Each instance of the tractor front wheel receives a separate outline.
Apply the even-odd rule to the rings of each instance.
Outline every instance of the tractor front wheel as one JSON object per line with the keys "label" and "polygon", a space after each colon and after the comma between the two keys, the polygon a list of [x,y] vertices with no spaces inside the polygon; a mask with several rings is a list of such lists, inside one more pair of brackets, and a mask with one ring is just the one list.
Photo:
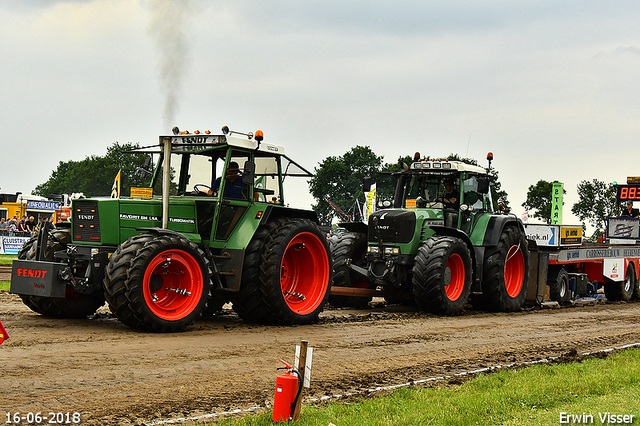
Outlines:
{"label": "tractor front wheel", "polygon": [[186,238],[174,235],[156,235],[143,234],[131,238],[121,245],[110,258],[105,279],[106,295],[111,311],[124,323],[130,327],[158,332],[173,332],[184,331],[204,310],[210,296],[211,288],[209,261],[203,251]]}
{"label": "tractor front wheel", "polygon": [[413,292],[417,304],[421,309],[435,313],[447,315],[457,315],[461,314],[469,296],[471,288],[472,276],[471,254],[466,244],[460,238],[441,236],[435,236],[422,243],[414,260],[413,275]]}

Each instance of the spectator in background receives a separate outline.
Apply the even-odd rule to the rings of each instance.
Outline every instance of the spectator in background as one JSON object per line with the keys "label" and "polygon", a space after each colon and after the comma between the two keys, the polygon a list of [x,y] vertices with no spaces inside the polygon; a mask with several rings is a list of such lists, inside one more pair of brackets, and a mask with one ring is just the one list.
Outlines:
{"label": "spectator in background", "polygon": [[9,221],[8,234],[10,236],[15,236],[18,231],[17,224],[17,220],[14,218]]}
{"label": "spectator in background", "polygon": [[640,213],[638,209],[633,208],[633,202],[629,200],[626,204],[626,208],[623,210],[622,215],[624,217],[638,217]]}
{"label": "spectator in background", "polygon": [[28,220],[27,222],[26,220],[24,227],[25,227],[25,231],[29,233],[34,233],[36,230],[37,224],[33,216],[30,216]]}
{"label": "spectator in background", "polygon": [[26,233],[26,230],[25,225],[27,221],[27,218],[25,214],[16,224],[17,232],[22,233]]}
{"label": "spectator in background", "polygon": [[43,220],[42,225],[43,226],[50,231],[55,229],[55,227],[51,220],[50,221],[50,217],[46,216]]}
{"label": "spectator in background", "polygon": [[7,232],[9,224],[6,220],[5,218],[0,218],[0,235],[7,235],[6,231]]}

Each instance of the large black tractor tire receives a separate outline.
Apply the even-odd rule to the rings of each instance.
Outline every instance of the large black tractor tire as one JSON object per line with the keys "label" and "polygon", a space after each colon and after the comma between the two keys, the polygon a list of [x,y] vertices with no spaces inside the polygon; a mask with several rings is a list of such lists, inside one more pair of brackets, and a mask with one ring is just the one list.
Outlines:
{"label": "large black tractor tire", "polygon": [[211,293],[211,275],[210,264],[204,252],[185,237],[173,235],[159,235],[143,234],[132,237],[120,245],[112,255],[106,269],[105,284],[105,296],[112,312],[121,322],[133,328],[157,332],[182,332],[201,315],[205,308]]}
{"label": "large black tractor tire", "polygon": [[625,281],[616,281],[606,280],[604,284],[604,290],[607,300],[612,301],[627,301],[631,300],[638,286],[636,278],[633,264],[629,263],[625,276]]}
{"label": "large black tractor tire", "polygon": [[239,317],[245,321],[255,323],[264,322],[263,318],[267,317],[268,313],[266,307],[263,303],[260,282],[261,267],[264,261],[263,256],[267,242],[278,226],[279,221],[271,221],[266,224],[259,227],[256,231],[245,251],[245,255],[242,274],[241,284],[239,292],[232,295],[232,307]]}
{"label": "large black tractor tire", "polygon": [[[95,313],[97,309],[104,305],[105,301],[103,294],[99,291],[91,294],[84,294],[76,292],[71,286],[67,286],[65,298],[51,298],[39,296],[20,295],[23,303],[35,312],[48,317],[64,319],[77,318],[84,318]],[[54,261],[54,253],[65,248],[71,241],[71,236],[69,230],[65,229],[54,230],[49,233],[48,243],[45,252],[46,259],[49,261]],[[25,243],[17,255],[19,259],[36,260],[36,249],[37,237],[33,237]]]}
{"label": "large black tractor tire", "polygon": [[430,238],[420,245],[418,252],[414,260],[413,275],[413,291],[416,303],[420,309],[435,313],[453,316],[461,314],[469,296],[472,282],[472,272],[471,255],[466,244],[459,238],[443,236],[436,236]]}
{"label": "large black tractor tire", "polygon": [[332,264],[329,247],[326,237],[316,224],[310,220],[299,218],[279,218],[259,228],[246,250],[242,281],[240,290],[235,296],[233,302],[234,309],[242,319],[251,322],[286,325],[297,324],[308,324],[316,321],[328,299],[330,293]]}
{"label": "large black tractor tire", "polygon": [[526,296],[529,276],[529,265],[528,246],[525,234],[517,227],[507,227],[503,230],[497,246],[486,249],[484,262],[482,286],[483,298],[483,305],[487,310],[502,312],[512,312],[521,309]]}
{"label": "large black tractor tire", "polygon": [[[333,261],[333,282],[332,286],[339,287],[362,288],[366,289],[370,287],[370,282],[351,271],[348,265],[351,263],[362,267],[366,267],[365,257],[367,245],[367,238],[365,234],[353,232],[346,232],[333,235],[329,240],[331,254]],[[353,307],[357,308],[366,307],[372,298],[370,297],[356,297],[333,295],[329,297],[329,304],[335,307]]]}
{"label": "large black tractor tire", "polygon": [[550,293],[550,299],[559,303],[560,304],[567,304],[571,299],[572,294],[569,285],[569,277],[568,273],[564,268],[560,268],[549,275],[547,282]]}

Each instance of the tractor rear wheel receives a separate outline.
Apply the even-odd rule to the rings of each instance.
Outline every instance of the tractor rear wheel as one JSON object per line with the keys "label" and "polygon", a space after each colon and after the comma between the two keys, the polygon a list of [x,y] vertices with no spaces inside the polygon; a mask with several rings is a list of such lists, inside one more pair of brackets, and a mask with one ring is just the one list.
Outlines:
{"label": "tractor rear wheel", "polygon": [[429,239],[422,243],[414,260],[413,275],[413,292],[418,308],[435,313],[447,315],[457,315],[461,314],[470,294],[472,279],[471,255],[467,246],[461,239],[453,237],[437,236]]}
{"label": "tractor rear wheel", "polygon": [[506,227],[502,232],[499,242],[496,247],[486,248],[482,284],[483,299],[484,305],[487,309],[494,311],[510,312],[518,310],[522,307],[526,294],[529,275],[529,266],[528,247],[525,235],[518,227]]}
{"label": "tractor rear wheel", "polygon": [[[366,267],[365,257],[367,245],[367,238],[365,234],[353,232],[346,232],[331,236],[329,240],[330,247],[333,260],[333,286],[339,287],[362,288],[367,289],[370,285],[369,281],[359,276],[350,270],[349,263]],[[352,307],[359,308],[367,306],[372,297],[329,296],[329,303],[335,307]]]}
{"label": "tractor rear wheel", "polygon": [[323,233],[315,223],[307,219],[295,218],[279,218],[258,230],[247,248],[243,277],[240,290],[234,299],[234,309],[240,317],[248,321],[272,324],[307,324],[315,321],[327,302],[330,292],[332,263],[329,254],[329,246]]}
{"label": "tractor rear wheel", "polygon": [[566,304],[570,301],[571,297],[571,290],[569,286],[569,277],[568,272],[563,268],[558,269],[555,274],[556,275],[550,274],[547,282],[549,287],[550,293],[550,299],[557,302],[561,304]]}
{"label": "tractor rear wheel", "polygon": [[[67,285],[65,298],[53,298],[38,296],[20,295],[24,304],[36,313],[50,317],[63,319],[64,318],[84,318],[95,313],[97,309],[104,305],[105,300],[103,295],[100,291],[89,294],[78,293],[69,285]],[[45,256],[48,261],[53,262],[55,252],[66,248],[71,241],[70,231],[66,229],[52,230],[49,234],[47,246],[45,250]],[[36,249],[37,237],[33,237],[24,244],[18,254],[19,259],[35,260],[36,256]]]}
{"label": "tractor rear wheel", "polygon": [[105,287],[105,294],[111,310],[121,321],[130,327],[158,332],[176,332],[183,331],[199,317],[205,308],[211,292],[211,274],[209,261],[203,251],[185,237],[174,235],[157,235],[143,234],[131,238],[122,244],[111,257],[106,270]]}
{"label": "tractor rear wheel", "polygon": [[616,281],[606,280],[604,284],[604,290],[607,300],[614,301],[627,301],[631,300],[637,287],[636,278],[633,263],[628,263],[624,281]]}

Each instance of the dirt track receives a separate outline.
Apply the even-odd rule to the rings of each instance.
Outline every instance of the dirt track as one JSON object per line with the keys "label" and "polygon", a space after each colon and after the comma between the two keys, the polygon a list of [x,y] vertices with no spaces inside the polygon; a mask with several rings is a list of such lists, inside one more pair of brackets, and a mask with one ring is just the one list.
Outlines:
{"label": "dirt track", "polygon": [[101,308],[95,318],[87,320],[57,320],[44,318],[25,307],[17,296],[0,292],[0,318],[11,336],[0,348],[0,413],[55,412],[81,412],[83,424],[139,424],[156,420],[214,413],[272,403],[279,358],[293,361],[294,346],[305,338],[315,348],[311,391],[304,398],[319,397],[512,362],[520,362],[561,355],[574,351],[579,353],[640,342],[640,304],[609,304],[557,310],[535,310],[512,314],[491,314],[475,312],[456,318],[439,317],[398,307],[352,311],[328,310],[322,314],[320,324],[295,327],[258,326],[242,323],[230,310],[222,316],[200,320],[189,332],[178,334],[148,334],[129,329],[110,316],[106,308]]}

